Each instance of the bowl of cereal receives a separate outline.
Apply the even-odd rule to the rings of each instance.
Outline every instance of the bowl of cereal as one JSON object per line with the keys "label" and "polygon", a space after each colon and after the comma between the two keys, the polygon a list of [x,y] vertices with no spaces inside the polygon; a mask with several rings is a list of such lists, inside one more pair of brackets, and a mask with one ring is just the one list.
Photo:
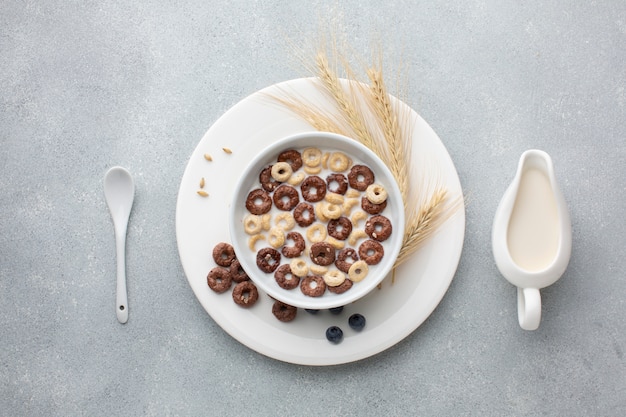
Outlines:
{"label": "bowl of cereal", "polygon": [[391,271],[402,245],[404,226],[404,212],[402,196],[392,173],[376,154],[356,140],[336,134],[321,132],[307,132],[283,138],[267,148],[249,163],[237,183],[229,211],[229,227],[234,250],[243,269],[258,288],[277,300],[292,306],[309,309],[325,309],[343,306],[359,299],[375,288]]}

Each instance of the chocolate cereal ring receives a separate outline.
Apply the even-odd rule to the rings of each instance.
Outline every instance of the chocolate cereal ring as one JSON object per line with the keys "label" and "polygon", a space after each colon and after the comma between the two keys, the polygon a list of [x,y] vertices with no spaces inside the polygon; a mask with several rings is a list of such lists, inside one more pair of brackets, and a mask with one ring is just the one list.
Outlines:
{"label": "chocolate cereal ring", "polygon": [[292,273],[291,268],[289,264],[283,264],[275,271],[274,276],[277,283],[282,289],[290,290],[295,288],[299,285],[300,281],[299,277]]}
{"label": "chocolate cereal ring", "polygon": [[384,241],[389,238],[392,233],[392,226],[391,222],[387,217],[380,215],[376,215],[368,219],[365,224],[365,232],[373,239],[380,242]]}
{"label": "chocolate cereal ring", "polygon": [[243,282],[249,280],[249,277],[246,272],[242,267],[239,261],[236,258],[231,264],[229,268],[229,273],[232,280],[237,283]]}
{"label": "chocolate cereal ring", "polygon": [[232,293],[232,297],[235,303],[241,307],[248,308],[254,305],[257,301],[259,296],[257,288],[252,281],[245,281],[237,284],[234,288]]}
{"label": "chocolate cereal ring", "polygon": [[382,245],[378,242],[374,240],[369,239],[362,243],[359,247],[358,252],[360,259],[364,261],[369,265],[375,265],[379,263],[382,259],[384,255],[384,249]]}
{"label": "chocolate cereal ring", "polygon": [[387,205],[387,200],[386,200],[379,204],[372,203],[366,196],[363,196],[361,200],[361,208],[366,212],[373,215],[381,213],[386,207]]}
{"label": "chocolate cereal ring", "polygon": [[272,307],[272,313],[279,321],[284,322],[289,322],[295,319],[297,312],[297,308],[276,300]]}
{"label": "chocolate cereal ring", "polygon": [[214,247],[212,252],[212,256],[216,264],[220,266],[226,267],[230,266],[234,259],[236,258],[233,246],[225,242],[221,242]]}
{"label": "chocolate cereal ring", "polygon": [[[339,251],[337,255],[337,258],[335,262],[335,266],[341,271],[348,274],[349,269],[352,265],[355,262],[359,259],[356,251],[352,248],[346,248]],[[350,259],[353,262],[349,262]]]}
{"label": "chocolate cereal ring", "polygon": [[348,181],[344,174],[338,173],[334,173],[327,176],[326,180],[327,186],[327,190],[334,193],[338,194],[343,195],[345,194],[348,188]]}
{"label": "chocolate cereal ring", "polygon": [[272,192],[280,183],[273,178],[271,174],[272,164],[262,170],[259,176],[259,181],[263,189],[268,192]]}
{"label": "chocolate cereal ring", "polygon": [[354,189],[361,191],[365,191],[370,184],[374,183],[375,178],[374,174],[371,169],[364,165],[354,165],[351,169],[348,174],[348,182],[350,186]]}
{"label": "chocolate cereal ring", "polygon": [[256,261],[257,265],[263,272],[270,273],[274,272],[278,267],[280,263],[281,255],[275,248],[265,247],[257,252]]}
{"label": "chocolate cereal ring", "polygon": [[249,193],[245,203],[247,210],[251,213],[256,215],[260,215],[269,212],[272,206],[272,200],[269,194],[265,190],[261,189],[255,189]]}
{"label": "chocolate cereal ring", "polygon": [[332,264],[335,260],[335,249],[331,245],[326,242],[317,242],[312,245],[310,251],[310,257],[313,262],[318,265],[327,266]]}
{"label": "chocolate cereal ring", "polygon": [[299,197],[298,193],[296,189],[288,185],[283,184],[278,187],[274,192],[273,197],[274,205],[280,210],[287,211],[291,211],[299,202]]}
{"label": "chocolate cereal ring", "polygon": [[297,171],[302,167],[303,163],[301,155],[297,150],[287,150],[280,153],[277,159],[280,162],[288,162],[291,167],[293,172]]}
{"label": "chocolate cereal ring", "polygon": [[301,185],[302,196],[306,201],[311,202],[316,202],[321,201],[324,197],[326,193],[326,183],[319,176],[313,175],[304,179]]}
{"label": "chocolate cereal ring", "polygon": [[294,242],[294,246],[289,246],[285,245],[281,251],[283,255],[288,258],[295,258],[301,255],[305,248],[305,241],[302,235],[297,232],[294,231],[287,233],[285,240],[290,240]]}
{"label": "chocolate cereal ring", "polygon": [[296,223],[301,227],[306,227],[312,224],[316,220],[314,207],[312,205],[305,202],[300,202],[295,208],[293,212],[293,216]]}
{"label": "chocolate cereal ring", "polygon": [[285,162],[278,162],[272,166],[271,171],[271,176],[278,182],[285,182],[289,179],[293,172],[291,165]]}
{"label": "chocolate cereal ring", "polygon": [[337,294],[341,294],[345,292],[351,288],[353,284],[353,282],[349,279],[345,279],[341,285],[332,287],[333,286],[328,286],[327,289],[331,292]]}
{"label": "chocolate cereal ring", "polygon": [[323,295],[326,289],[326,285],[323,278],[319,276],[315,275],[310,275],[301,280],[300,284],[300,288],[303,294],[312,297],[319,297]]}
{"label": "chocolate cereal ring", "polygon": [[334,238],[340,240],[346,240],[352,231],[352,222],[346,217],[340,217],[337,219],[333,219],[328,222],[327,227],[328,234]]}
{"label": "chocolate cereal ring", "polygon": [[229,270],[221,267],[216,267],[211,270],[207,276],[207,283],[210,289],[218,293],[222,293],[228,290],[231,286],[232,280]]}

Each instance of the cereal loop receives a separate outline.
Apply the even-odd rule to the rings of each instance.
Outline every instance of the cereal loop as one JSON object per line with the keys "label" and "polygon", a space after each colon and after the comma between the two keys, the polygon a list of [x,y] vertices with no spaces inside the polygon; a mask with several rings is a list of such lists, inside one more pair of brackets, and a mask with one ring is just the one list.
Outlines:
{"label": "cereal loop", "polygon": [[237,284],[233,290],[232,297],[235,303],[241,307],[248,308],[254,305],[257,301],[259,296],[258,291],[256,287],[252,281],[245,281]]}
{"label": "cereal loop", "polygon": [[384,255],[384,249],[382,245],[378,242],[370,239],[362,243],[359,247],[358,252],[360,259],[364,261],[369,265],[375,265],[379,263],[382,259]]}
{"label": "cereal loop", "polygon": [[301,168],[303,163],[302,158],[300,154],[297,150],[287,150],[280,153],[277,159],[280,162],[287,162],[291,166],[292,172],[296,172]]}
{"label": "cereal loop", "polygon": [[379,184],[372,184],[366,188],[366,196],[369,201],[374,204],[381,204],[386,201],[388,196],[387,192],[383,186]]}
{"label": "cereal loop", "polygon": [[299,202],[299,195],[296,189],[288,185],[283,184],[277,188],[274,192],[273,197],[274,205],[280,210],[287,211],[291,211]]}
{"label": "cereal loop", "polygon": [[387,206],[387,202],[386,200],[379,204],[372,203],[366,196],[363,196],[361,200],[361,208],[366,212],[373,215],[381,213],[386,207]]}
{"label": "cereal loop", "polygon": [[247,210],[251,213],[256,215],[260,215],[269,212],[272,206],[272,200],[268,193],[261,189],[255,189],[249,193],[245,203]]}
{"label": "cereal loop", "polygon": [[218,267],[214,267],[209,273],[207,277],[207,283],[210,289],[218,293],[222,293],[226,291],[231,287],[232,281],[229,270],[224,268]]}
{"label": "cereal loop", "polygon": [[339,205],[343,205],[344,203],[344,197],[341,195],[336,193],[328,192],[327,192],[325,196],[325,200],[330,203],[332,204]]}
{"label": "cereal loop", "polygon": [[306,227],[312,224],[316,219],[314,206],[305,202],[300,202],[296,207],[293,212],[293,216],[296,223],[301,227]]}
{"label": "cereal loop", "polygon": [[331,245],[326,242],[317,242],[312,245],[310,251],[310,257],[313,262],[318,265],[327,266],[333,264],[335,261],[335,249]]}
{"label": "cereal loop", "polygon": [[328,272],[328,268],[325,266],[323,266],[315,264],[311,264],[309,267],[309,270],[312,274],[321,276]]}
{"label": "cereal loop", "polygon": [[329,235],[336,239],[341,240],[346,240],[350,235],[352,231],[353,227],[351,220],[346,217],[338,217],[340,218],[330,220],[327,225],[327,230]]}
{"label": "cereal loop", "polygon": [[326,242],[330,244],[333,248],[338,249],[343,249],[345,246],[345,242],[341,240],[336,239],[331,236],[329,236],[326,240]]}
{"label": "cereal loop", "polygon": [[294,258],[300,256],[304,251],[306,246],[305,241],[301,234],[297,232],[293,231],[288,233],[287,233],[285,241],[290,240],[294,242],[294,246],[284,246],[281,251],[284,256],[288,258]]}
{"label": "cereal loop", "polygon": [[327,235],[327,231],[324,225],[320,223],[316,223],[309,227],[306,234],[308,240],[314,243],[322,242],[326,239]]}
{"label": "cereal loop", "polygon": [[252,235],[259,233],[262,229],[262,224],[261,217],[257,215],[250,214],[245,217],[243,222],[244,230],[247,234]]}
{"label": "cereal loop", "polygon": [[292,274],[293,274],[299,277],[303,277],[307,275],[309,271],[309,268],[306,262],[302,259],[293,259],[290,263],[290,267]]}
{"label": "cereal loop", "polygon": [[297,308],[276,300],[272,307],[272,313],[279,321],[284,322],[289,322],[295,319],[297,312]]}
{"label": "cereal loop", "polygon": [[348,180],[350,187],[359,191],[365,191],[370,184],[374,183],[375,178],[374,174],[368,166],[362,165],[354,165],[348,174]]}
{"label": "cereal loop", "polygon": [[275,222],[276,226],[280,227],[284,230],[287,231],[293,229],[295,226],[295,220],[293,216],[290,212],[283,212],[278,214],[277,214],[275,218]]}
{"label": "cereal loop", "polygon": [[349,269],[348,274],[350,280],[354,282],[359,282],[363,280],[367,276],[369,269],[368,265],[364,260],[359,260],[354,263]]}
{"label": "cereal loop", "polygon": [[229,268],[229,273],[231,277],[231,278],[234,282],[238,283],[249,280],[249,278],[246,272],[242,267],[239,261],[235,259],[232,263]]}
{"label": "cereal loop", "polygon": [[364,230],[360,229],[353,229],[353,231],[348,239],[348,243],[353,246],[354,246],[360,239],[368,237]]}
{"label": "cereal loop", "polygon": [[288,290],[294,289],[298,286],[300,282],[300,278],[292,273],[291,268],[289,264],[283,264],[275,271],[274,276],[277,283],[281,288]]}
{"label": "cereal loop", "polygon": [[256,247],[255,249],[256,243],[260,240],[265,240],[265,236],[261,234],[257,234],[250,237],[248,241],[248,246],[251,251],[256,252]]}
{"label": "cereal loop", "polygon": [[314,175],[318,174],[321,172],[322,168],[321,166],[311,167],[305,165],[303,169],[307,174]]}
{"label": "cereal loop", "polygon": [[336,219],[340,217],[343,213],[342,206],[341,206],[334,204],[329,203],[325,204],[322,204],[321,210],[323,215],[327,218],[330,219]]}
{"label": "cereal loop", "polygon": [[271,219],[272,215],[268,213],[261,216],[262,228],[266,231],[270,230],[271,226]]}
{"label": "cereal loop", "polygon": [[365,231],[371,238],[380,242],[384,241],[389,238],[392,233],[392,225],[390,220],[384,216],[380,215],[376,215],[371,217],[366,223],[365,227]]}
{"label": "cereal loop", "polygon": [[285,237],[284,230],[279,227],[272,227],[268,234],[267,240],[270,245],[274,248],[278,248],[282,246],[285,242]]}
{"label": "cereal loop", "polygon": [[293,186],[297,186],[301,184],[305,177],[305,173],[303,172],[298,172],[293,174],[292,174],[290,178],[287,181],[287,183]]}
{"label": "cereal loop", "polygon": [[329,286],[334,287],[341,285],[345,280],[346,278],[344,273],[338,270],[331,270],[324,274],[323,278],[325,283]]}
{"label": "cereal loop", "polygon": [[348,183],[347,179],[343,174],[339,173],[335,173],[328,175],[326,179],[328,191],[334,193],[342,195],[346,194],[348,187]]}
{"label": "cereal loop", "polygon": [[323,295],[326,289],[326,285],[322,277],[313,275],[315,276],[308,276],[301,280],[300,288],[303,294],[312,297],[319,297]]}
{"label": "cereal loop", "polygon": [[281,182],[286,182],[293,173],[292,166],[285,162],[278,162],[272,166],[271,171],[271,175],[276,181]]}
{"label": "cereal loop", "polygon": [[[358,257],[356,251],[352,248],[346,248],[339,251],[337,258],[335,262],[335,266],[341,271],[348,273],[350,268],[354,263],[354,262],[358,261]],[[352,262],[347,261],[352,259]]]}
{"label": "cereal loop", "polygon": [[309,147],[303,150],[302,155],[303,162],[305,166],[312,167],[316,167],[320,165],[321,161],[322,154],[320,150],[316,148]]}
{"label": "cereal loop", "polygon": [[352,287],[353,283],[350,279],[345,279],[343,283],[338,286],[333,287],[328,285],[327,289],[331,292],[337,294],[341,294],[347,291]]}
{"label": "cereal loop", "polygon": [[301,185],[301,190],[303,199],[309,202],[316,202],[321,201],[324,197],[326,193],[326,183],[320,177],[313,175],[305,178]]}
{"label": "cereal loop", "polygon": [[216,264],[220,266],[226,267],[230,266],[236,257],[235,255],[234,248],[229,244],[224,242],[220,242],[214,247],[212,252],[212,256]]}
{"label": "cereal loop", "polygon": [[273,178],[271,174],[271,170],[272,166],[270,165],[262,170],[259,176],[259,181],[263,189],[268,192],[272,192],[280,183]]}
{"label": "cereal loop", "polygon": [[335,172],[342,172],[347,170],[349,166],[349,159],[344,153],[340,152],[333,152],[330,156],[328,160],[328,165],[331,170]]}
{"label": "cereal loop", "polygon": [[256,261],[257,265],[263,272],[270,273],[275,271],[278,267],[280,263],[281,256],[279,252],[272,248],[267,247],[263,248],[257,252]]}

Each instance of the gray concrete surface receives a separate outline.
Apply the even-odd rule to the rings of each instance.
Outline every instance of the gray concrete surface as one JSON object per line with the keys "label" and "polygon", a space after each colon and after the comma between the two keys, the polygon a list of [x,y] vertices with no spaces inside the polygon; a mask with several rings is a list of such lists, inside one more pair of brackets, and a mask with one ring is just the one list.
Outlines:
{"label": "gray concrete surface", "polygon": [[[626,5],[622,0],[521,2],[517,1],[282,1],[96,2],[5,0],[0,5],[0,415],[179,416],[206,415],[346,415],[617,416],[626,414],[626,295],[625,218],[626,196]],[[359,52],[367,52],[373,39],[381,38],[391,66],[402,61],[409,80],[407,99],[439,134],[453,158],[468,198],[465,245],[457,274],[439,307],[419,329],[388,351],[356,363],[323,368],[290,365],[257,354],[228,336],[199,305],[186,281],[177,253],[174,223],[176,195],[187,160],[203,134],[222,113],[250,93],[277,82],[306,75],[295,64],[286,39],[299,43],[316,35],[319,16],[341,24],[340,31]],[[498,275],[490,250],[491,221],[499,199],[510,180],[521,152],[535,146],[551,154],[573,217],[573,256],[564,278],[542,292],[545,316],[538,332],[524,332],[516,323],[515,290]],[[102,189],[103,174],[112,165],[125,165],[136,177],[137,193],[128,233],[128,268],[131,317],[127,325],[118,324],[113,311],[115,266],[113,232]]]}

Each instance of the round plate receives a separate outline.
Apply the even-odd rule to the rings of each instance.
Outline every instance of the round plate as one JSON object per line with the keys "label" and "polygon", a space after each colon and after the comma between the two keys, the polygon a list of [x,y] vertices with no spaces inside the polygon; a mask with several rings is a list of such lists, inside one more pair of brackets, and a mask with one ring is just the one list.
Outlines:
{"label": "round plate", "polygon": [[[210,254],[217,243],[229,241],[228,214],[234,188],[243,170],[264,148],[286,136],[312,130],[310,126],[267,97],[287,91],[305,97],[319,107],[328,108],[332,105],[317,88],[312,79],[297,79],[271,86],[246,98],[227,111],[206,133],[194,151],[186,168],[180,186],[176,211],[176,230],[179,253],[188,282],[203,307],[218,325],[240,342],[259,353],[282,361],[307,365],[330,365],[351,362],[371,356],[393,346],[420,326],[440,302],[454,277],[462,249],[465,224],[464,209],[458,210],[421,249],[395,271],[394,277],[387,277],[379,287],[363,298],[345,307],[341,314],[335,316],[326,310],[313,315],[299,309],[296,319],[287,323],[279,322],[270,311],[274,300],[262,293],[257,303],[248,310],[235,305],[229,292],[218,294],[208,288],[205,277],[215,265]],[[463,196],[460,182],[452,160],[437,135],[419,115],[400,102],[408,111],[413,123],[412,167],[412,181],[421,185],[425,175],[445,186],[452,198]],[[326,341],[325,332],[330,325],[337,325],[344,330],[344,341],[336,345]],[[348,327],[348,316],[360,312],[368,321],[363,331],[357,332]],[[202,177],[207,197],[198,196]],[[212,155],[212,162],[205,160],[206,154]],[[428,171],[419,173],[419,167]]]}
{"label": "round plate", "polygon": [[[292,306],[311,309],[326,309],[343,306],[353,302],[362,297],[377,286],[392,268],[402,245],[404,225],[404,208],[400,191],[390,170],[372,151],[355,140],[336,134],[313,131],[283,138],[268,147],[247,166],[235,188],[229,219],[231,241],[242,267],[259,288],[272,297]],[[260,188],[259,175],[261,170],[275,162],[279,152],[290,149],[303,149],[308,147],[317,147],[327,152],[343,152],[353,159],[359,157],[353,164],[364,164],[372,169],[375,174],[376,183],[382,185],[388,193],[387,204],[382,214],[390,219],[396,232],[380,244],[384,249],[384,256],[378,264],[369,266],[369,272],[361,282],[356,283],[347,291],[341,294],[335,294],[328,290],[320,297],[309,297],[297,288],[287,291],[278,285],[273,274],[267,274],[258,269],[256,262],[256,251],[251,251],[248,246],[249,235],[245,232],[243,219],[249,214],[245,204],[249,191]],[[296,225],[293,230],[307,236],[306,229]],[[256,244],[256,249],[269,246],[265,240]],[[291,260],[284,257],[279,263],[288,264]],[[329,171],[316,174],[325,179]],[[311,263],[311,259],[304,256],[299,258]],[[365,228],[362,221],[359,229]],[[358,244],[353,246],[358,250]]]}

